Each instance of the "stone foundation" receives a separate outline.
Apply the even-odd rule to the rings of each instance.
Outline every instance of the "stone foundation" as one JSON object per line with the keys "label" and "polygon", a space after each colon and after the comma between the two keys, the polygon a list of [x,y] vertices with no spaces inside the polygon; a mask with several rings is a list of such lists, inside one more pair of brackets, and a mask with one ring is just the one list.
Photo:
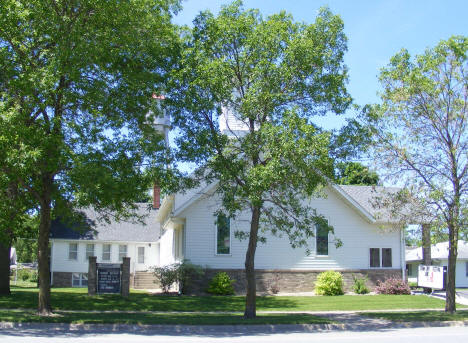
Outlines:
{"label": "stone foundation", "polygon": [[[55,287],[61,288],[62,287],[72,287],[72,272],[53,272],[53,282],[52,286]],[[133,287],[134,277],[133,273],[131,273],[129,283],[130,281],[130,286]]]}
{"label": "stone foundation", "polygon": [[[315,287],[315,282],[318,276],[323,270],[304,271],[304,270],[293,271],[289,270],[256,270],[257,293],[278,293],[313,292]],[[351,291],[354,283],[353,276],[360,278],[367,276],[368,278],[367,284],[372,292],[378,281],[383,281],[389,278],[401,278],[401,270],[397,269],[365,269],[361,270],[351,270],[341,271],[344,281],[344,289],[346,292]],[[236,280],[233,285],[236,294],[245,294],[246,286],[245,270],[233,270],[207,269],[204,277],[194,281],[190,288],[189,293],[199,294],[205,292],[211,279],[219,272],[226,272],[232,279]]]}
{"label": "stone foundation", "polygon": [[72,273],[70,272],[53,272],[53,282],[52,286],[57,287],[72,287]]}

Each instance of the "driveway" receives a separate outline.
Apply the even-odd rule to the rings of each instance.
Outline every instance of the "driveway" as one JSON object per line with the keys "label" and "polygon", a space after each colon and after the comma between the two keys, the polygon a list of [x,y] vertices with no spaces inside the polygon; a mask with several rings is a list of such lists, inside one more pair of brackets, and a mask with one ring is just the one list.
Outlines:
{"label": "driveway", "polygon": [[[460,304],[467,305],[468,305],[468,289],[457,289],[456,292],[456,302]],[[432,296],[445,299],[446,297],[446,292],[444,291],[434,291],[432,294]]]}

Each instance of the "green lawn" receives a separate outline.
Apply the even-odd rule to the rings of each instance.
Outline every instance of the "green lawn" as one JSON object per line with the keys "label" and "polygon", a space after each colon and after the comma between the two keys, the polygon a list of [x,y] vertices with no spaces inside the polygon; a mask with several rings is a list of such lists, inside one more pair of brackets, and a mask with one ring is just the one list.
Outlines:
{"label": "green lawn", "polygon": [[[89,298],[85,289],[75,288],[52,288],[51,301],[54,310],[141,311],[207,312],[212,311],[243,312],[245,299],[243,296],[171,296],[151,295],[141,292],[132,291],[128,299],[122,298],[118,295],[100,295]],[[328,311],[351,310],[417,309],[444,308],[444,300],[424,296],[399,295],[369,295],[363,296],[343,295],[345,296],[327,297],[318,296],[310,297],[280,296],[264,296],[257,298],[257,311]],[[37,289],[12,287],[12,294],[8,296],[0,296],[0,309],[35,309],[37,305]]]}
{"label": "green lawn", "polygon": [[190,314],[184,313],[176,314],[172,313],[168,314],[138,313],[101,313],[65,312],[56,312],[52,317],[44,317],[38,316],[32,311],[6,311],[0,311],[0,320],[10,322],[72,323],[89,324],[117,323],[122,324],[163,324],[196,325],[234,325],[257,324],[322,324],[333,323],[329,319],[307,314],[263,314],[252,320],[247,320],[243,319],[242,314],[204,314],[194,313]]}
{"label": "green lawn", "polygon": [[361,315],[373,318],[379,318],[394,321],[400,322],[419,321],[423,322],[430,321],[447,321],[468,320],[468,310],[461,310],[463,311],[458,311],[454,314],[448,314],[444,312],[433,311],[413,312],[402,312],[372,313],[361,313]]}

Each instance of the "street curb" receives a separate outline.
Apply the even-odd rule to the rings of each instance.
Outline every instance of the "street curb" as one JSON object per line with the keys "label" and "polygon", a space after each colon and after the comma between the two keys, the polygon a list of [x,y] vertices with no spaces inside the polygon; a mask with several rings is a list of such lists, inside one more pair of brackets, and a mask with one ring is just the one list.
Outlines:
{"label": "street curb", "polygon": [[326,324],[288,324],[266,325],[205,325],[201,326],[197,325],[145,325],[123,324],[78,324],[56,323],[30,323],[0,322],[0,329],[4,334],[8,331],[20,331],[24,334],[39,335],[72,334],[74,333],[78,335],[100,333],[134,333],[142,335],[158,334],[159,335],[208,335],[234,336],[253,333],[264,333],[264,334],[301,332],[308,333],[326,331],[385,331],[393,329],[398,329],[432,327],[468,327],[468,320],[464,321],[442,321],[420,322],[404,322],[406,323],[393,322],[377,324],[358,324],[342,324],[338,323]]}

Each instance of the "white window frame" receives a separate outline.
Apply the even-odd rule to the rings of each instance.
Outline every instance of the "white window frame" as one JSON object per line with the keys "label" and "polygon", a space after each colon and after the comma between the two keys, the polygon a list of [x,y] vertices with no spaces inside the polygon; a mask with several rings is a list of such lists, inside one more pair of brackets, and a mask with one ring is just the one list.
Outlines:
{"label": "white window frame", "polygon": [[218,253],[218,243],[217,245],[218,239],[218,233],[217,216],[216,218],[214,230],[215,232],[214,236],[215,238],[214,242],[215,256],[220,256],[218,257],[227,256],[232,256],[232,223],[231,218],[230,218],[226,216],[228,218],[229,226],[229,253]]}
{"label": "white window frame", "polygon": [[[111,261],[112,259],[112,244],[103,244],[102,247],[102,253],[101,255],[102,261]],[[105,249],[106,246],[109,246],[109,259],[105,259],[104,256],[105,253],[107,254],[107,252],[105,252]]]}
{"label": "white window frame", "polygon": [[[73,261],[77,261],[78,259],[79,244],[77,243],[69,243],[68,246],[68,260]],[[76,246],[76,250],[74,251],[71,250],[72,245]],[[73,257],[72,259],[71,255],[73,252],[75,255],[74,259]]]}
{"label": "white window frame", "polygon": [[[368,263],[369,269],[393,269],[393,248],[391,247],[380,247],[372,246],[368,248]],[[379,249],[379,267],[371,267],[370,262],[370,249]],[[391,266],[389,267],[383,267],[383,249],[390,249],[391,251]]]}
{"label": "white window frame", "polygon": [[[378,269],[382,268],[382,261],[381,248],[377,247],[369,247],[368,250],[368,264],[370,269]],[[379,267],[371,266],[371,249],[377,249],[379,252],[379,257],[378,262],[379,260]]]}
{"label": "white window frame", "polygon": [[[77,288],[83,287],[87,287],[88,283],[88,280],[87,273],[72,273],[72,287]],[[78,284],[76,286],[74,280],[78,280]]]}
{"label": "white window frame", "polygon": [[174,249],[173,253],[175,261],[179,260],[182,260],[184,255],[183,247],[184,241],[184,237],[185,227],[184,225],[179,228],[175,230],[174,231]]}
{"label": "white window frame", "polygon": [[[138,246],[137,249],[137,263],[140,264],[144,264],[145,262],[146,257],[145,254],[146,256],[145,246]],[[140,248],[144,249],[143,250],[143,260],[144,261],[140,262]]]}
{"label": "white window frame", "polygon": [[[318,257],[328,257],[330,253],[329,244],[330,246],[330,231],[328,231],[327,236],[327,250],[328,254],[326,255],[324,255],[318,254],[317,249],[318,246],[317,241],[318,237],[317,230],[317,225],[315,225],[315,255]],[[330,220],[326,219],[327,223],[327,225],[329,225],[329,221]]]}
{"label": "white window frame", "polygon": [[[87,243],[85,247],[85,261],[89,260],[89,257],[94,256],[95,256],[95,244],[93,243]],[[90,255],[89,256],[90,250],[87,248],[90,246],[92,246],[92,254]]]}
{"label": "white window frame", "polygon": [[[128,255],[128,245],[124,244],[123,245],[119,245],[119,261],[121,262],[123,261],[123,257],[127,257]],[[124,255],[122,252],[122,247],[125,247]]]}

